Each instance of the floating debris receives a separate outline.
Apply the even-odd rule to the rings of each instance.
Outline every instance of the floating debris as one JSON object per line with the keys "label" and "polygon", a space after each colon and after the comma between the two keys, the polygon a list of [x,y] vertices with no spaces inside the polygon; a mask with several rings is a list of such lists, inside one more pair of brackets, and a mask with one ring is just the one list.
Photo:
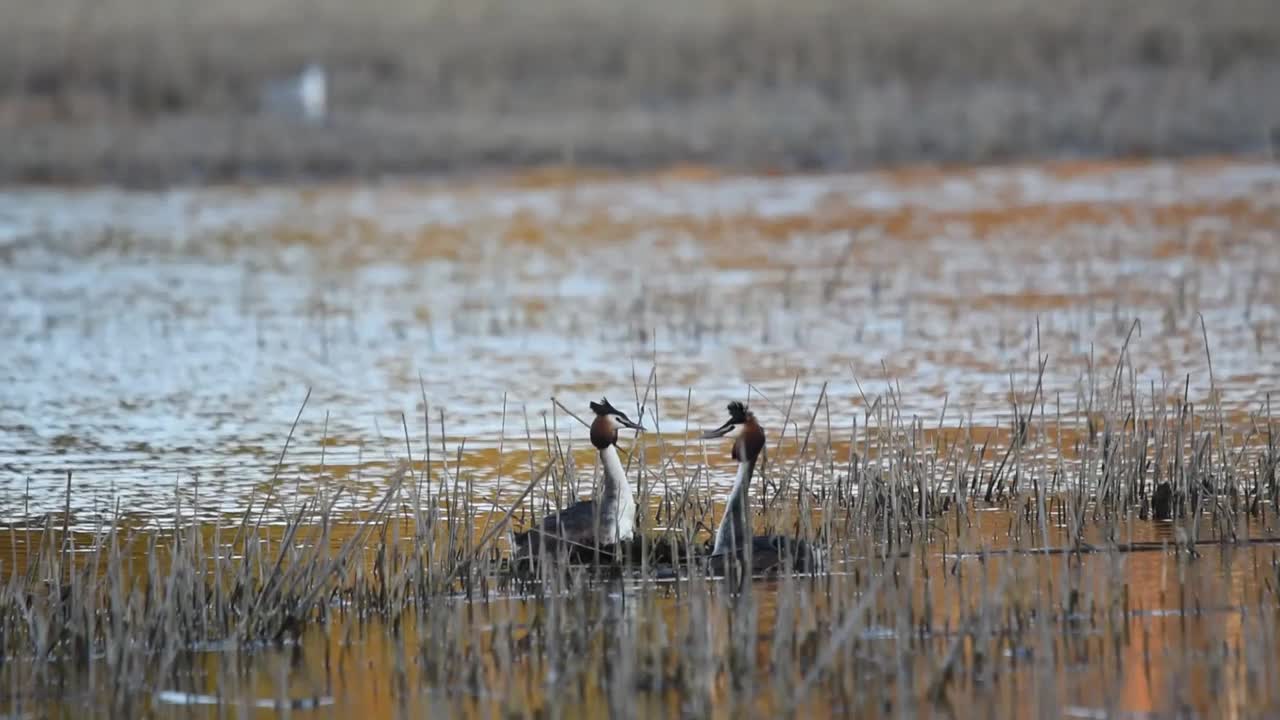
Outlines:
{"label": "floating debris", "polygon": [[[162,704],[189,706],[237,706],[243,702],[234,698],[167,690],[157,692],[153,697],[155,701]],[[314,709],[334,704],[334,698],[325,696],[307,698],[277,699],[264,698],[249,700],[247,705],[256,708],[282,710],[286,709],[295,710]]]}

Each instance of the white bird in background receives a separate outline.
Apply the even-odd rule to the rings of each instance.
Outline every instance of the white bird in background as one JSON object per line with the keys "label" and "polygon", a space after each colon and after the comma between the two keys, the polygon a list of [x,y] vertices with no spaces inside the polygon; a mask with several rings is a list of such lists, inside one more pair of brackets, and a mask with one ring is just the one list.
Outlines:
{"label": "white bird in background", "polygon": [[300,120],[313,124],[323,124],[327,116],[327,74],[323,65],[313,62],[308,64],[301,72],[291,77],[270,81],[264,87],[261,94],[261,106],[265,112]]}

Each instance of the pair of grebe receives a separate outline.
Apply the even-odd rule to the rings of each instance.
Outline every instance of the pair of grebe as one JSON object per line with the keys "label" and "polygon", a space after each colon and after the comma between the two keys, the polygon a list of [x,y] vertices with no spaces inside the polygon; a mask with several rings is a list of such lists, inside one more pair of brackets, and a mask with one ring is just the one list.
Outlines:
{"label": "pair of grebe", "polygon": [[[570,557],[588,560],[593,556],[612,559],[622,544],[629,543],[635,536],[636,503],[615,446],[621,429],[644,430],[603,398],[600,403],[590,403],[595,418],[590,427],[590,438],[599,455],[604,471],[603,488],[599,499],[580,501],[559,512],[547,516],[535,528],[515,536],[518,553],[527,556],[554,549],[564,549]],[[822,562],[817,548],[798,538],[774,535],[751,535],[747,497],[750,481],[766,443],[765,431],[751,411],[742,402],[728,403],[729,419],[717,429],[702,433],[702,439],[733,437],[732,457],[738,464],[736,478],[715,536],[709,563],[714,572],[724,572],[735,566],[761,573],[782,569],[815,570]]]}

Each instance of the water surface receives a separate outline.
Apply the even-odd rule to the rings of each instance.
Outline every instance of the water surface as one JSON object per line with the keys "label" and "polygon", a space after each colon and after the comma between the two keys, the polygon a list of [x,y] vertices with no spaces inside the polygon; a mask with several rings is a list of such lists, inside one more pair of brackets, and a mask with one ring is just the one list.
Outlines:
{"label": "water surface", "polygon": [[[550,429],[584,446],[582,429],[549,401],[553,396],[579,414],[602,393],[634,413],[654,371],[658,392],[643,421],[678,449],[689,427],[718,424],[726,400],[748,396],[770,426],[779,427],[788,407],[811,409],[825,383],[839,437],[867,403],[894,387],[903,413],[936,424],[945,404],[951,419],[982,428],[1009,424],[1011,389],[1026,394],[1035,384],[1036,352],[1049,356],[1043,395],[1058,416],[1077,417],[1091,368],[1112,365],[1129,334],[1138,385],[1161,395],[1207,396],[1211,378],[1227,411],[1256,412],[1280,384],[1279,287],[1280,169],[1269,163],[1199,161],[888,172],[831,176],[729,177],[689,170],[631,179],[539,176],[484,182],[126,192],[107,189],[11,190],[0,193],[0,440],[0,517],[61,510],[67,473],[74,475],[73,505],[88,512],[120,497],[133,512],[165,514],[173,509],[176,488],[203,485],[207,502],[233,513],[270,475],[304,397],[312,392],[285,457],[284,476],[349,475],[363,464],[404,455],[406,425],[415,454],[423,454],[429,416],[432,447],[465,464],[482,490],[497,483],[496,447],[541,445]],[[714,476],[727,488],[731,467]]]}

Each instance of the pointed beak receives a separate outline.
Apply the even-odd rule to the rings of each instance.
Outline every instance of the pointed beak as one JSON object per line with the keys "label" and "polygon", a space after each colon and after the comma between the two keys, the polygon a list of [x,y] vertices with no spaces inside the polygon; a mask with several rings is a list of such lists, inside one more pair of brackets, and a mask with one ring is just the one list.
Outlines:
{"label": "pointed beak", "polygon": [[702,440],[721,438],[733,430],[735,426],[732,422],[726,422],[725,424],[716,429],[704,432],[701,436]]}
{"label": "pointed beak", "polygon": [[618,417],[617,419],[619,423],[625,427],[641,432],[645,431],[643,426],[624,417]]}

